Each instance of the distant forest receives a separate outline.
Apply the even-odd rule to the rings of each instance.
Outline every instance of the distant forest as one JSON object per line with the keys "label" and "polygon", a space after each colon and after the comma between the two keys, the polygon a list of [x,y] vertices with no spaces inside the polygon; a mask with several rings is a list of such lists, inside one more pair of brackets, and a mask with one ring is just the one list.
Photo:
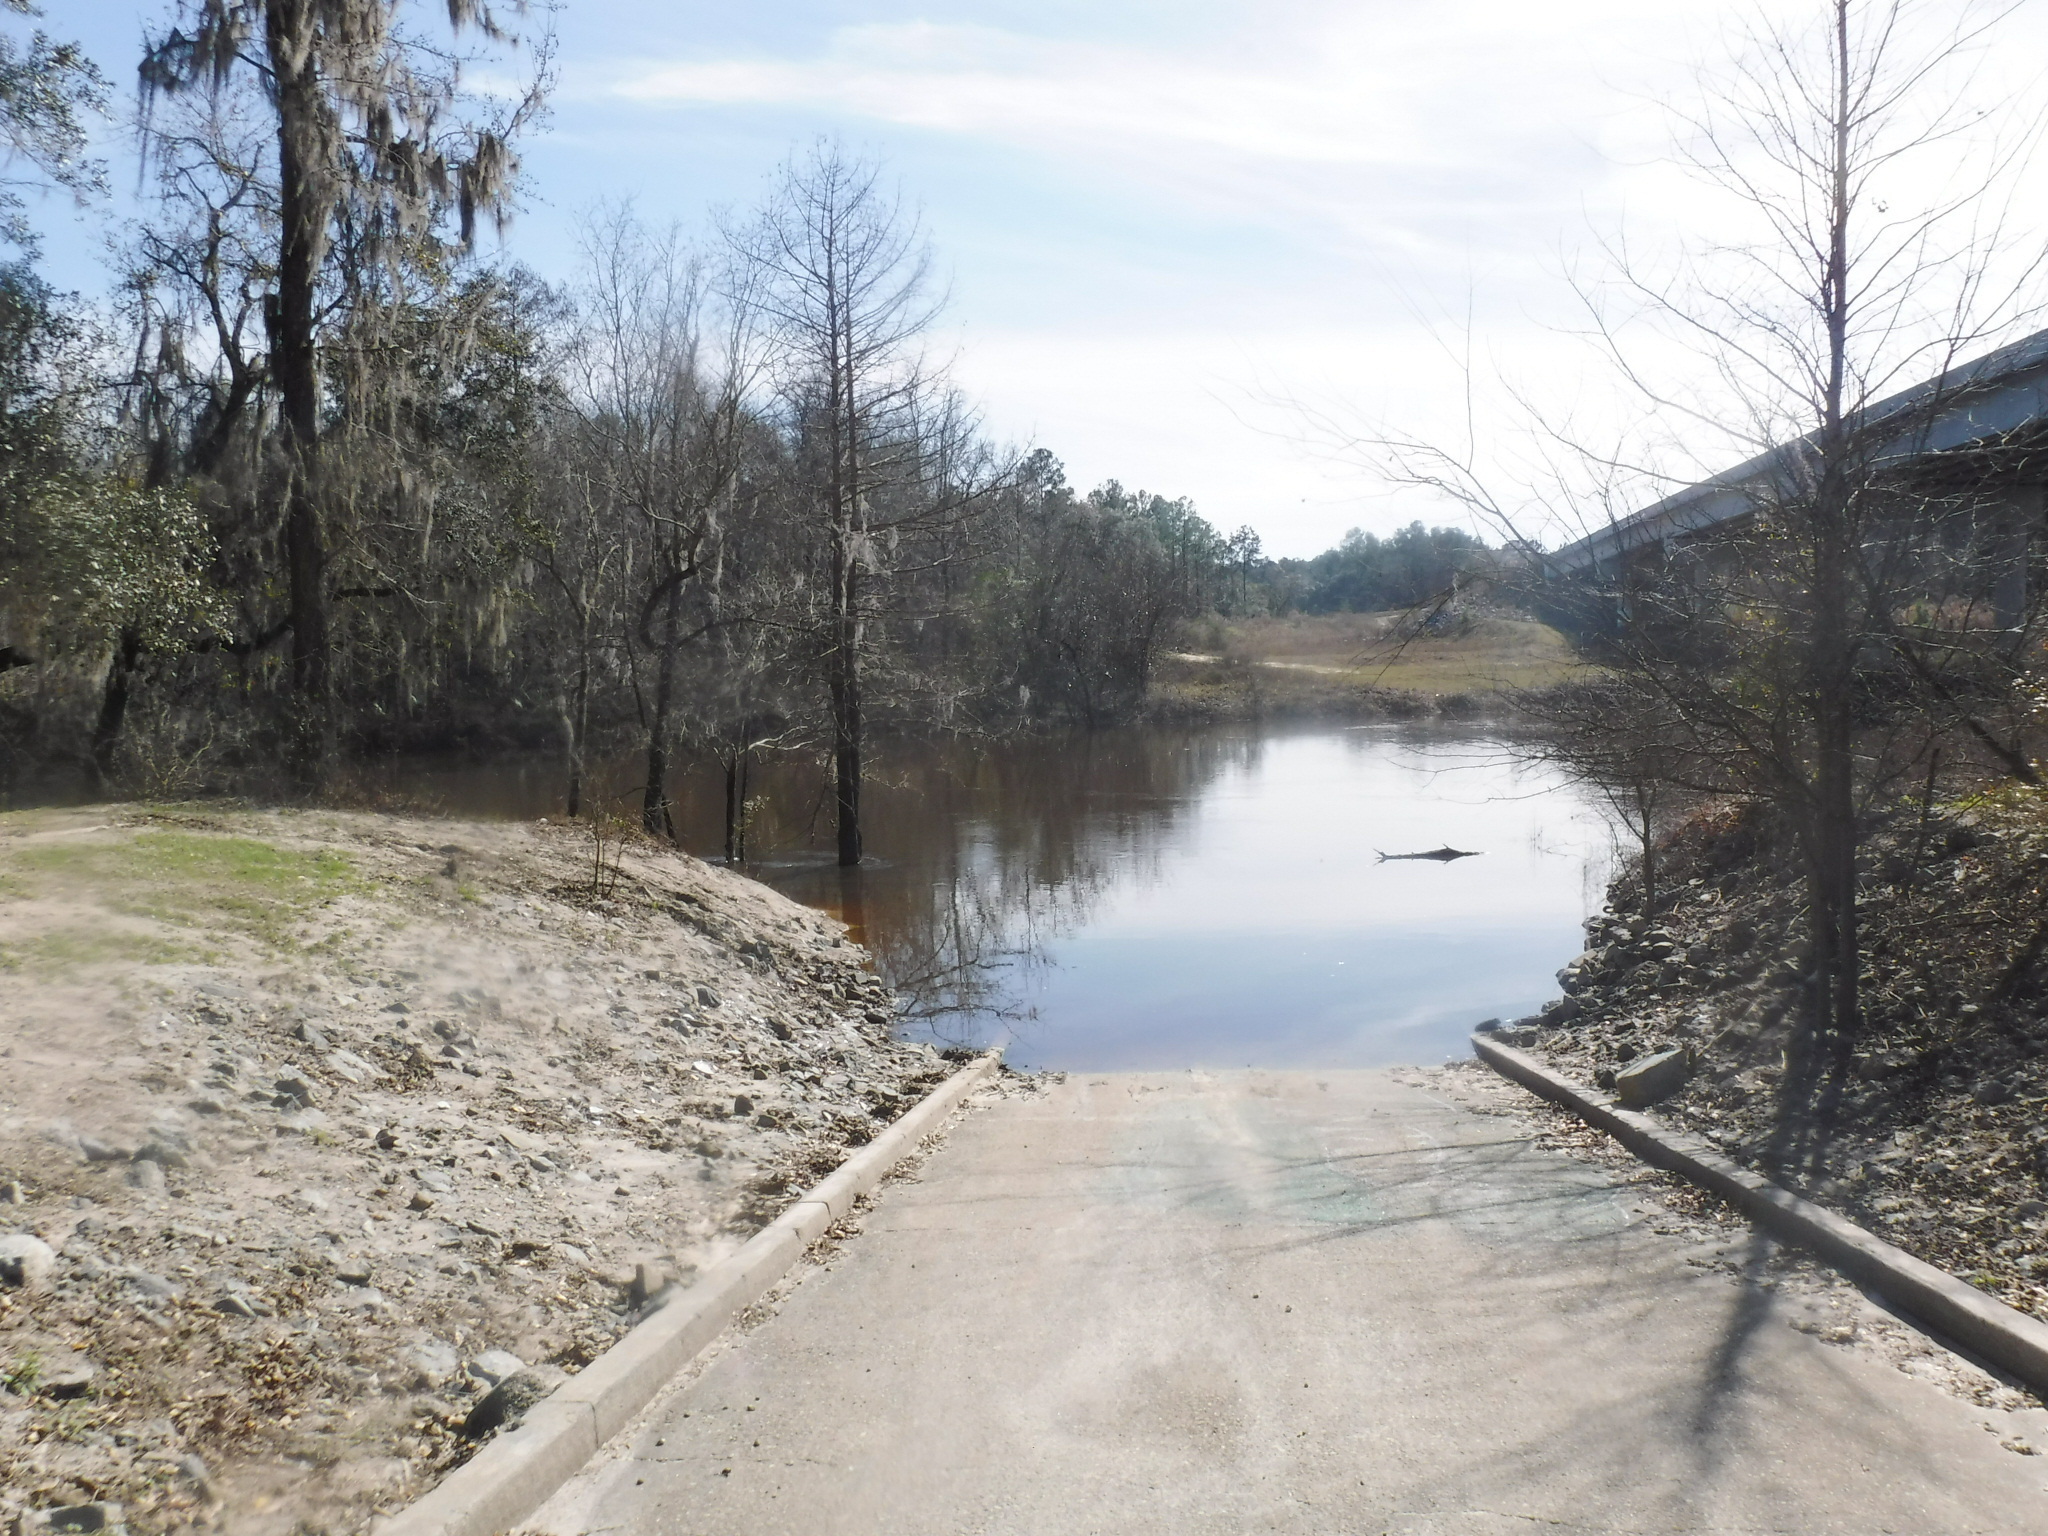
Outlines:
{"label": "distant forest", "polygon": [[[195,6],[144,51],[147,186],[110,301],[90,304],[47,281],[19,201],[0,209],[16,255],[0,266],[0,794],[10,803],[49,793],[325,792],[350,759],[439,749],[560,751],[572,811],[594,754],[644,753],[646,829],[668,831],[667,770],[682,751],[714,754],[735,773],[760,750],[812,752],[833,766],[843,860],[859,859],[859,787],[871,732],[1118,720],[1138,705],[1176,628],[1196,615],[1392,607],[1427,601],[1484,552],[1468,534],[1416,525],[1384,539],[1356,532],[1315,560],[1266,560],[1251,529],[1224,535],[1185,501],[1110,484],[1079,493],[1049,451],[1015,452],[989,438],[929,347],[936,306],[924,233],[877,168],[824,143],[793,156],[765,197],[695,245],[611,207],[583,220],[581,271],[559,285],[476,251],[475,229],[510,209],[518,141],[538,112],[544,69],[525,100],[469,98],[361,1],[363,27],[272,37],[297,10]],[[108,101],[107,81],[58,44],[0,59],[0,109],[11,145],[50,180],[88,194],[83,123]]]}
{"label": "distant forest", "polygon": [[1385,539],[1353,528],[1336,547],[1312,559],[1274,561],[1262,567],[1262,612],[1369,612],[1417,607],[1451,592],[1459,576],[1486,567],[1488,547],[1472,533],[1449,527],[1427,528],[1417,520]]}

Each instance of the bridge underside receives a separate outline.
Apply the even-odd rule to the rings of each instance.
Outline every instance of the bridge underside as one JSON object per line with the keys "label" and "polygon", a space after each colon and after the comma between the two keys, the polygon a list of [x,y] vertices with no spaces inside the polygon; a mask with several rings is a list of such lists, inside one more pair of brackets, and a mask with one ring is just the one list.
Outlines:
{"label": "bridge underside", "polygon": [[[2032,568],[2048,548],[2044,490],[2048,490],[2048,420],[1903,462],[1871,483],[1860,495],[1864,561],[1870,584],[1905,605],[1928,604],[1972,628],[2018,629],[2025,624],[2033,594],[2043,585]],[[1724,489],[1715,498],[1714,516],[1613,538],[1600,550],[1590,538],[1576,570],[1545,569],[1551,586],[1571,588],[1583,613],[1574,627],[1600,629],[1621,621],[1645,589],[1675,582],[1739,586],[1747,579],[1761,588],[1776,576],[1798,579],[1800,509],[1762,486]]]}

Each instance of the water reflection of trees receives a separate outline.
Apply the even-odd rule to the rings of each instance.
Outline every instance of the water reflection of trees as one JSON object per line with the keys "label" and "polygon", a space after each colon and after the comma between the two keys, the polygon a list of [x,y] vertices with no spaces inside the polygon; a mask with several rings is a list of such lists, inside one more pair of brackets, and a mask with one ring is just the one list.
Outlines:
{"label": "water reflection of trees", "polygon": [[[766,773],[752,835],[759,862],[749,870],[800,899],[836,913],[874,954],[880,970],[907,1000],[911,1016],[941,1038],[966,1038],[981,1020],[1025,1018],[1032,972],[1045,965],[1048,941],[1078,925],[1114,887],[1154,880],[1170,838],[1200,795],[1226,771],[1255,768],[1262,746],[1254,736],[1126,731],[992,742],[891,743],[868,790],[869,846],[877,856],[864,869],[843,871],[826,863],[829,837],[815,765],[782,763]],[[723,789],[693,768],[678,798],[691,847],[716,848]]]}
{"label": "water reflection of trees", "polygon": [[[1154,880],[1169,842],[1201,795],[1226,772],[1256,768],[1262,747],[1256,736],[1229,733],[1129,730],[992,741],[889,742],[882,745],[865,797],[871,859],[859,870],[840,870],[832,861],[831,781],[820,762],[789,758],[762,764],[750,787],[747,872],[845,920],[924,1027],[940,1038],[965,1038],[990,1017],[1021,1022],[1050,941],[1077,926],[1114,887]],[[563,815],[559,765],[552,758],[371,765],[360,771],[359,793],[377,803],[456,815],[525,818]],[[720,763],[708,756],[679,765],[671,788],[680,841],[700,857],[720,857],[725,833],[725,783]],[[592,808],[628,807],[638,793],[638,759],[593,762],[586,796]]]}

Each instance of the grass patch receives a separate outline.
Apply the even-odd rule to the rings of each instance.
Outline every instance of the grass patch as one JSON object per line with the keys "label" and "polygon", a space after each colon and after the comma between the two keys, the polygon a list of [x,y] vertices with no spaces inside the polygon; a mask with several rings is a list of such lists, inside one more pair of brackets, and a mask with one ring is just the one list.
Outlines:
{"label": "grass patch", "polygon": [[126,933],[111,933],[102,928],[73,928],[62,928],[12,944],[0,944],[0,971],[13,972],[27,970],[59,973],[123,963],[145,965],[161,965],[182,963],[210,963],[220,958],[216,952],[173,941]]}
{"label": "grass patch", "polygon": [[1350,671],[1339,673],[1288,670],[1237,663],[1203,663],[1166,658],[1156,669],[1149,698],[1152,707],[1174,720],[1309,719],[1373,720],[1422,717],[1432,712],[1432,701],[1424,695],[1373,686],[1366,675]]}
{"label": "grass patch", "polygon": [[[291,926],[306,910],[364,886],[347,856],[333,850],[293,851],[248,838],[169,831],[147,831],[113,840],[83,839],[35,843],[6,850],[0,880],[15,880],[39,892],[91,896],[109,909],[180,926],[244,933],[276,948],[291,948]],[[107,942],[132,955],[135,945],[111,935]],[[52,944],[58,934],[38,942]]]}
{"label": "grass patch", "polygon": [[1405,614],[1346,614],[1257,619],[1217,624],[1191,637],[1202,650],[1271,671],[1300,671],[1356,684],[1434,694],[1475,693],[1499,689],[1549,687],[1583,673],[1585,668],[1561,633],[1535,620],[1498,616],[1483,616],[1459,621],[1450,632],[1403,639]]}
{"label": "grass patch", "polygon": [[0,1368],[0,1387],[17,1395],[26,1396],[32,1393],[43,1372],[43,1363],[38,1353],[29,1350],[4,1368]]}

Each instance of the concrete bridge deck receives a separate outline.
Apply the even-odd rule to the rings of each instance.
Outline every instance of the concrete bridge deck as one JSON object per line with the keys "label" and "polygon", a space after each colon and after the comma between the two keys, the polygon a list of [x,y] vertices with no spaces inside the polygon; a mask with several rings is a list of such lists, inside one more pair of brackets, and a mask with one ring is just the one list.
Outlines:
{"label": "concrete bridge deck", "polygon": [[535,1517],[538,1530],[680,1536],[961,1536],[965,1533],[1397,1533],[1401,1536],[1504,1536],[1511,1533],[2037,1533],[2048,1529],[2048,1459],[2001,1448],[2020,1430],[2048,1445],[2048,1413],[1990,1414],[1876,1357],[1787,1326],[1787,1297],[1705,1263],[1727,1250],[1660,1233],[1600,1168],[1538,1147],[1518,1121],[1474,1113],[1391,1073],[1076,1075],[1041,1096],[1007,1100],[966,1119],[915,1182],[896,1185],[831,1267],[809,1273],[773,1318],[729,1344]]}

